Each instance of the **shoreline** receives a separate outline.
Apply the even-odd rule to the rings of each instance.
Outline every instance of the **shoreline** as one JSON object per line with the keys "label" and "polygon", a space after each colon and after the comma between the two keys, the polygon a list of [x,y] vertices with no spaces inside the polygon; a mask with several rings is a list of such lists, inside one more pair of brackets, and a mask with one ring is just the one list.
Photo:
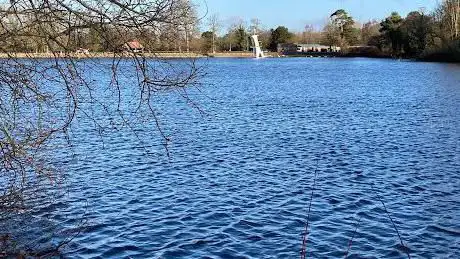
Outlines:
{"label": "shoreline", "polygon": [[[209,58],[254,58],[252,52],[238,52],[233,52],[200,53],[194,52],[155,52],[133,53],[97,52],[87,54],[75,53],[0,53],[0,59],[44,59],[63,58],[82,59],[105,58],[131,58],[135,57],[142,58],[175,59],[186,59]],[[436,55],[416,58],[400,57],[394,57],[390,55],[366,53],[344,53],[328,56],[329,55],[320,56],[298,55],[280,55],[275,52],[267,52],[267,58],[297,58],[301,57],[310,58],[361,58],[384,59],[397,59],[412,60],[422,62],[456,63],[460,63],[459,60],[448,55]]]}
{"label": "shoreline", "polygon": [[31,59],[35,59],[64,58],[88,59],[93,58],[128,58],[135,57],[158,58],[204,58],[208,57],[213,58],[218,58],[222,57],[229,58],[253,58],[253,52],[226,52],[208,53],[186,52],[153,52],[133,53],[101,52],[94,52],[86,54],[80,53],[67,53],[63,52],[47,53],[27,53],[19,52],[17,53],[0,53],[0,59],[25,59],[29,58]]}

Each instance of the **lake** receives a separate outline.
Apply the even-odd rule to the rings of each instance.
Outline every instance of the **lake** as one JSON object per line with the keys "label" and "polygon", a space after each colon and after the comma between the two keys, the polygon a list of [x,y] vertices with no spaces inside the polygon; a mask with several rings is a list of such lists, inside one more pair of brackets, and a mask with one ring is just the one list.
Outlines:
{"label": "lake", "polygon": [[[94,134],[89,122],[76,124],[73,131],[75,156],[60,154],[68,188],[66,194],[52,206],[37,210],[35,214],[53,223],[55,230],[74,233],[79,225],[82,232],[63,250],[65,258],[101,258],[299,258],[312,188],[314,192],[309,217],[309,232],[306,246],[307,258],[343,258],[350,246],[349,258],[407,258],[406,251],[414,258],[459,258],[460,254],[460,65],[373,59],[319,58],[251,59],[222,59],[199,60],[207,73],[199,89],[190,89],[190,97],[199,106],[198,110],[173,93],[158,96],[161,123],[172,140],[166,151],[155,127],[138,131],[137,137],[126,129],[100,136]],[[407,248],[403,247],[388,214],[393,220]],[[318,177],[314,186],[315,170]]]}

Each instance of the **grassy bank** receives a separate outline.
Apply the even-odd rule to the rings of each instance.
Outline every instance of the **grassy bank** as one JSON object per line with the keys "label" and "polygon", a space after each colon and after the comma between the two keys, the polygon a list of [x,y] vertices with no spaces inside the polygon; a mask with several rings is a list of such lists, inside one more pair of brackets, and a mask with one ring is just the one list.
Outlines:
{"label": "grassy bank", "polygon": [[[97,52],[87,54],[67,53],[0,53],[0,59],[30,58],[34,59],[65,58],[73,58],[77,59],[94,58],[106,58],[143,57],[149,58],[172,59],[176,58],[180,59],[195,58],[253,58],[252,52],[227,52],[205,53],[183,52],[159,52],[129,53]],[[449,48],[427,52],[419,57],[396,57],[376,49],[363,48],[359,49],[349,50],[331,55],[321,55],[326,57],[330,56],[339,57],[355,57],[378,58],[400,58],[415,59],[420,61],[460,63],[460,49],[455,49]],[[270,52],[265,54],[269,57],[281,57],[275,52]],[[280,56],[283,57],[305,57],[309,55],[298,54],[300,55],[294,55]]]}
{"label": "grassy bank", "polygon": [[131,57],[136,56],[140,57],[157,58],[191,58],[204,57],[205,55],[197,53],[187,52],[189,53],[169,52],[161,52],[155,53],[151,52],[137,53],[125,53],[103,52],[93,52],[85,54],[81,53],[67,53],[63,52],[47,53],[13,53],[0,53],[0,58],[56,58],[102,58],[125,57]]}
{"label": "grassy bank", "polygon": [[207,53],[185,52],[155,52],[133,53],[96,52],[86,53],[88,54],[78,53],[67,53],[63,52],[47,53],[13,53],[0,53],[0,58],[4,59],[11,58],[102,58],[125,57],[132,57],[134,56],[152,58],[202,58],[206,57],[225,58],[253,58],[253,52],[225,52]]}

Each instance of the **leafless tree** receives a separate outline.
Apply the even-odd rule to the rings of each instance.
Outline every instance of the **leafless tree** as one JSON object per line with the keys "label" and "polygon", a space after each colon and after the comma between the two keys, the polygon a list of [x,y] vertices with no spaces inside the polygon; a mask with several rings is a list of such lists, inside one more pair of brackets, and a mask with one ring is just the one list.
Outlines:
{"label": "leafless tree", "polygon": [[[177,93],[190,103],[187,93],[187,87],[198,85],[202,72],[193,59],[178,65],[153,54],[138,53],[126,48],[126,42],[134,40],[143,43],[166,27],[181,29],[185,28],[186,34],[190,32],[193,21],[196,15],[189,0],[161,0],[155,1],[133,0],[16,0],[0,2],[0,200],[0,221],[28,210],[35,201],[31,202],[30,189],[34,179],[43,179],[50,185],[56,184],[59,178],[49,154],[62,140],[71,141],[70,131],[75,123],[76,118],[84,118],[92,122],[97,133],[102,134],[107,131],[135,125],[139,122],[155,124],[166,146],[170,139],[160,126],[154,97],[164,92]],[[75,52],[85,41],[96,49],[112,52],[101,55],[112,59],[78,59],[82,55]],[[95,83],[87,77],[87,73],[99,73],[108,77],[106,84]],[[91,53],[82,56],[93,57]],[[36,54],[44,51],[48,54]],[[48,59],[37,59],[44,56]]]}
{"label": "leafless tree", "polygon": [[197,25],[198,17],[195,6],[191,4],[189,3],[191,2],[187,2],[184,4],[186,12],[184,12],[183,26],[184,30],[186,45],[186,51],[190,53],[190,44],[192,37],[193,39],[194,34],[199,34]]}
{"label": "leafless tree", "polygon": [[249,32],[253,34],[258,34],[261,30],[261,23],[260,19],[256,18],[252,18],[250,21],[250,23]]}
{"label": "leafless tree", "polygon": [[308,24],[304,26],[304,31],[297,35],[298,41],[304,43],[309,44],[318,43],[321,41],[322,35],[321,31],[317,31],[313,25],[309,24]]}
{"label": "leafless tree", "polygon": [[214,14],[209,17],[208,22],[209,27],[212,34],[212,53],[215,53],[216,51],[216,36],[220,29],[221,23],[220,19],[218,15],[219,14]]}
{"label": "leafless tree", "polygon": [[439,35],[448,40],[454,40],[460,38],[460,0],[444,0],[439,6],[436,10],[434,15],[436,19],[441,26],[442,34],[444,35]]}
{"label": "leafless tree", "polygon": [[443,7],[445,11],[445,15],[448,21],[448,25],[450,28],[453,39],[457,39],[459,37],[460,33],[460,0],[447,0],[445,1],[444,2]]}

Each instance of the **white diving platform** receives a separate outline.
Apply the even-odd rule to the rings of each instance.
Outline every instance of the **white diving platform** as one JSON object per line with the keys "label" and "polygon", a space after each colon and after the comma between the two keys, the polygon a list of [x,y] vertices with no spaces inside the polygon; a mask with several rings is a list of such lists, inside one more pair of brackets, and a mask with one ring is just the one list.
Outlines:
{"label": "white diving platform", "polygon": [[265,58],[265,56],[263,52],[260,47],[260,44],[258,39],[258,35],[252,35],[251,38],[253,42],[253,53],[255,58]]}

